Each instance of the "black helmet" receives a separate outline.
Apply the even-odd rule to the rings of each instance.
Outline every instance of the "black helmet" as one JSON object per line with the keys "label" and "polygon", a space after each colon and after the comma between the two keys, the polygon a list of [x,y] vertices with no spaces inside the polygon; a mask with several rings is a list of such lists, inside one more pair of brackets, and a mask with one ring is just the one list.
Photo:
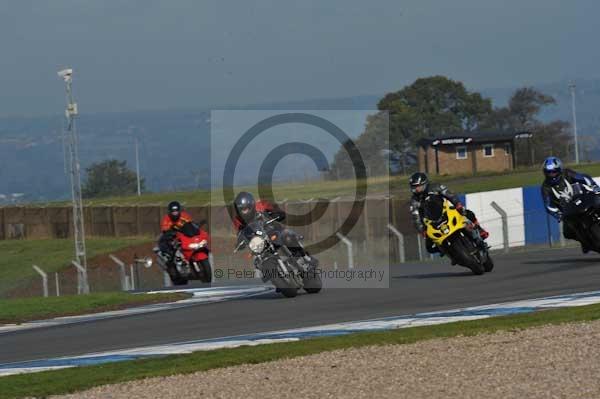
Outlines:
{"label": "black helmet", "polygon": [[413,174],[412,174],[410,178],[409,179],[409,185],[412,193],[417,195],[422,193],[425,190],[418,191],[416,190],[420,187],[425,187],[427,186],[429,182],[428,178],[426,174],[421,172],[417,172]]}
{"label": "black helmet", "polygon": [[179,219],[181,212],[182,207],[180,203],[176,201],[173,201],[169,203],[167,208],[168,208],[169,217],[170,217],[172,221],[176,221]]}
{"label": "black helmet", "polygon": [[255,201],[253,195],[247,192],[240,192],[236,197],[234,201],[234,206],[238,216],[242,218],[246,222],[248,222],[254,218],[256,213]]}

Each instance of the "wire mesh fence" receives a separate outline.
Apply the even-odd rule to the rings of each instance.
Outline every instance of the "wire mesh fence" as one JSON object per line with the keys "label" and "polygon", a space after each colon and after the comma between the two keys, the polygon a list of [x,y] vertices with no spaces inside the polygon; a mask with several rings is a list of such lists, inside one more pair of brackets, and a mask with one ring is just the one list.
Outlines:
{"label": "wire mesh fence", "polygon": [[[425,261],[431,258],[425,247],[425,242],[416,232],[410,219],[407,201],[395,198],[370,198],[365,201],[365,208],[346,238],[351,242],[351,261],[347,247],[340,243],[317,254],[322,266],[325,270],[347,269],[351,263],[360,266],[375,264],[397,265],[402,262]],[[573,241],[562,239],[561,226],[541,209],[529,212],[509,213],[504,224],[501,216],[490,213],[478,215],[480,224],[491,234],[487,240],[493,251],[517,251],[527,247],[557,247],[573,245]],[[157,237],[163,210],[160,206],[112,207],[86,208],[86,229],[91,236],[138,236]],[[2,238],[39,238],[68,237],[71,233],[70,226],[71,208],[2,208],[1,214],[2,228]],[[205,220],[212,237],[213,267],[222,269],[229,273],[253,270],[252,262],[245,253],[233,254],[236,235],[226,208],[188,207],[195,220]],[[343,199],[329,203],[327,210],[319,219],[294,227],[304,238],[308,246],[334,233],[341,217],[352,207],[352,203]],[[123,288],[117,267],[108,260],[102,264],[92,265],[87,272],[91,292],[119,290]],[[165,279],[162,270],[155,266],[148,269],[135,264],[133,269],[126,271],[135,290],[149,290],[164,287]],[[73,267],[68,267],[49,278],[49,295],[77,294],[77,274]],[[39,277],[22,282],[12,291],[2,296],[23,296],[42,295],[42,286]],[[289,214],[303,214],[315,206],[315,202],[285,202],[279,205]],[[133,265],[133,257],[123,260],[129,265]],[[153,256],[150,250],[137,256]]]}

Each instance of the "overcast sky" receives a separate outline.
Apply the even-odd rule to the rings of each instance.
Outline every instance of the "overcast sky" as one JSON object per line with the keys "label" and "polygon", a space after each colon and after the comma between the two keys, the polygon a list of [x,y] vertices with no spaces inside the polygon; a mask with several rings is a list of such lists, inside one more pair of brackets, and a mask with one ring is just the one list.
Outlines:
{"label": "overcast sky", "polygon": [[589,0],[501,0],[416,0],[412,1],[318,0],[287,1],[137,0],[123,1],[95,0],[7,1],[0,2],[0,116],[61,113],[64,106],[63,85],[55,73],[63,66],[75,68],[75,93],[82,112],[124,111],[145,109],[190,108],[383,93],[400,88],[418,77],[439,74],[463,81],[471,88],[509,87],[554,81],[571,77],[595,78],[600,76],[600,53],[598,49],[600,2]]}

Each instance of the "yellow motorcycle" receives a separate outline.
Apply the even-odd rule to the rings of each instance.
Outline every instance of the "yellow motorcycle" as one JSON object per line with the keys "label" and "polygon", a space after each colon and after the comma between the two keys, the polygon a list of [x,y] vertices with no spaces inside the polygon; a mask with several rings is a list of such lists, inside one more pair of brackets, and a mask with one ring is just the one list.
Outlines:
{"label": "yellow motorcycle", "polygon": [[453,264],[457,264],[471,269],[474,274],[479,275],[492,270],[494,266],[487,244],[479,237],[479,233],[470,221],[457,210],[451,202],[439,195],[431,195],[426,198],[424,204],[424,216],[423,220],[426,227],[426,234],[439,249],[442,253],[450,258]]}

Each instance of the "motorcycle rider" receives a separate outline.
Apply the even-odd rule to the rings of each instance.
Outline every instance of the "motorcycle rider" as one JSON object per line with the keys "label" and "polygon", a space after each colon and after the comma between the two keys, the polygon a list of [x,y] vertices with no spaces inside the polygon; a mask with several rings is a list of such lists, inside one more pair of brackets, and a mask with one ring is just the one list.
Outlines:
{"label": "motorcycle rider", "polygon": [[183,210],[181,204],[175,200],[169,203],[167,208],[168,212],[161,220],[161,235],[158,242],[159,248],[162,254],[169,262],[173,257],[175,250],[172,244],[173,239],[175,238],[176,232],[180,230],[187,222],[192,222],[192,218],[190,214]]}
{"label": "motorcycle rider", "polygon": [[284,211],[272,205],[269,201],[263,200],[256,201],[251,193],[245,192],[240,192],[236,197],[234,201],[234,208],[236,212],[236,215],[233,220],[234,225],[239,232],[243,228],[249,223],[256,219],[259,214],[263,214],[269,218],[276,218],[278,222],[284,221],[286,216]]}
{"label": "motorcycle rider", "polygon": [[[298,241],[304,237],[298,235],[293,231],[284,227],[280,222],[285,221],[286,215],[284,211],[265,200],[256,201],[251,193],[245,192],[240,192],[236,197],[234,201],[234,207],[236,215],[233,221],[234,225],[238,232],[240,231],[250,223],[262,215],[268,219],[275,218],[276,220],[272,225],[280,230],[282,239],[285,244],[295,256],[310,256],[301,246]],[[310,258],[311,262],[315,258]]]}
{"label": "motorcycle rider", "polygon": [[[589,186],[593,189],[595,193],[600,194],[600,188],[596,182],[587,174],[579,173],[571,169],[563,168],[562,162],[559,158],[551,156],[545,159],[543,163],[543,173],[545,177],[544,181],[541,187],[541,193],[547,213],[554,217],[559,223],[562,219],[562,211],[560,205],[560,193],[566,189],[567,182],[570,184],[578,183]],[[563,234],[566,239],[577,239],[576,231],[567,222],[563,226]],[[582,253],[589,253],[589,249],[581,242]]]}
{"label": "motorcycle rider", "polygon": [[431,239],[426,234],[426,227],[423,222],[423,205],[425,198],[431,195],[438,195],[446,199],[452,203],[458,211],[470,221],[479,232],[480,237],[484,240],[488,238],[489,233],[480,226],[473,212],[465,208],[456,195],[455,195],[444,185],[430,182],[427,175],[421,172],[415,172],[409,179],[409,184],[412,195],[410,202],[410,212],[415,226],[417,230],[426,240],[426,248],[429,253],[435,253],[440,252]]}

